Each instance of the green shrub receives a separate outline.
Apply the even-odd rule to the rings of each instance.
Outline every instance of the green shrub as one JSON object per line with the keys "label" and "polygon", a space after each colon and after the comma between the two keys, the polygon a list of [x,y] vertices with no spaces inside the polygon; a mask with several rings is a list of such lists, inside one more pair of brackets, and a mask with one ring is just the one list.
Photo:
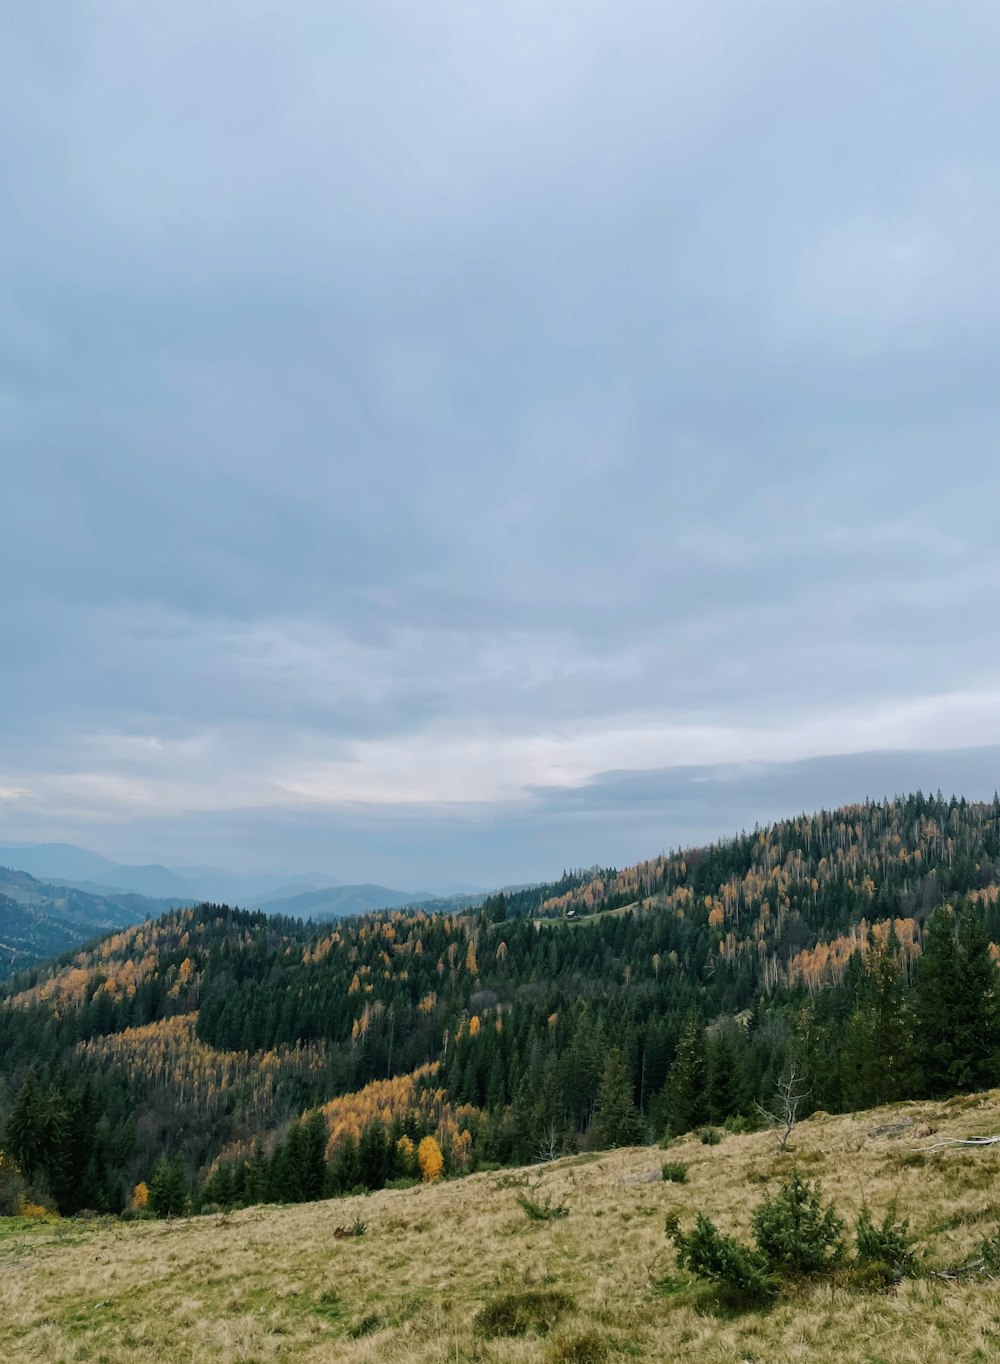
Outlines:
{"label": "green shrub", "polygon": [[759,1131],[760,1124],[757,1120],[744,1114],[729,1115],[723,1122],[723,1129],[730,1134],[743,1134]]}
{"label": "green shrub", "polygon": [[524,1193],[518,1193],[517,1202],[531,1220],[540,1221],[557,1220],[568,1216],[570,1208],[564,1203],[553,1203],[551,1196],[547,1197],[544,1203],[535,1200]]}
{"label": "green shrub", "polygon": [[724,1134],[719,1128],[707,1126],[700,1129],[698,1135],[702,1144],[712,1146],[720,1144],[723,1140]]}
{"label": "green shrub", "polygon": [[844,1253],[843,1222],[837,1215],[832,1204],[822,1207],[818,1188],[804,1179],[797,1170],[793,1171],[774,1198],[763,1203],[754,1214],[752,1222],[757,1247],[771,1271],[785,1275],[822,1273],[834,1268],[842,1261]]}
{"label": "green shrub", "polygon": [[557,1319],[575,1305],[574,1300],[564,1292],[549,1289],[505,1294],[492,1299],[476,1314],[473,1324],[476,1333],[487,1338],[521,1336],[533,1331],[541,1335],[546,1334]]}
{"label": "green shrub", "polygon": [[[837,1271],[840,1284],[866,1290],[884,1290],[914,1272],[915,1260],[908,1222],[899,1220],[893,1204],[878,1225],[864,1207],[855,1230],[856,1255],[845,1265],[844,1223],[831,1204],[822,1205],[818,1188],[794,1169],[775,1197],[761,1204],[752,1217],[755,1249],[719,1233],[714,1224],[699,1213],[693,1232],[682,1233],[676,1212],[668,1216],[666,1232],[675,1245],[679,1265],[716,1285],[726,1295],[743,1300],[733,1306],[750,1305],[774,1294],[782,1282]],[[973,1274],[989,1277],[1000,1277],[1000,1235],[981,1243],[974,1259],[953,1268],[954,1275]]]}
{"label": "green shrub", "polygon": [[391,1180],[387,1180],[384,1187],[390,1190],[406,1190],[417,1186],[422,1182],[420,1179],[407,1176],[402,1176]]}
{"label": "green shrub", "polygon": [[877,1273],[887,1284],[896,1282],[913,1271],[914,1258],[908,1220],[896,1221],[896,1207],[892,1204],[879,1226],[874,1223],[867,1208],[863,1208],[856,1227],[857,1264]]}
{"label": "green shrub", "polygon": [[685,1183],[687,1178],[688,1164],[681,1162],[665,1162],[662,1166],[662,1177],[664,1181],[674,1183]]}
{"label": "green shrub", "polygon": [[772,1296],[776,1289],[775,1281],[769,1273],[767,1263],[762,1255],[744,1246],[733,1238],[722,1235],[710,1220],[698,1213],[694,1230],[686,1234],[682,1232],[676,1214],[667,1219],[667,1233],[674,1243],[680,1265],[701,1277],[715,1283],[726,1291],[759,1301]]}

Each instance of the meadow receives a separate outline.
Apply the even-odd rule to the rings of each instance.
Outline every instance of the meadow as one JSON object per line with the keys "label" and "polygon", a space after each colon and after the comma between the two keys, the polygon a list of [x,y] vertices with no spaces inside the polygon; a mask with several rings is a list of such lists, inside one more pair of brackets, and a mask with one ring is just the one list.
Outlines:
{"label": "meadow", "polygon": [[[727,1136],[714,1146],[691,1134],[661,1149],[647,1147],[571,1157],[542,1166],[477,1174],[462,1180],[287,1207],[264,1207],[169,1221],[0,1221],[0,1359],[55,1364],[215,1364],[279,1359],[374,1364],[439,1364],[472,1361],[536,1364],[693,1360],[713,1364],[770,1364],[778,1360],[863,1364],[956,1364],[1000,1358],[1000,1286],[989,1277],[951,1273],[1000,1229],[1000,1148],[932,1147],[945,1140],[1000,1132],[1000,1090],[937,1104],[914,1102],[847,1116],[815,1115],[798,1126],[784,1155],[769,1132]],[[917,1273],[888,1291],[862,1290],[837,1275],[787,1288],[768,1306],[749,1311],[726,1309],[708,1286],[679,1271],[664,1229],[673,1210],[685,1224],[702,1210],[724,1231],[745,1236],[754,1207],[777,1189],[793,1164],[821,1186],[850,1224],[865,1204],[879,1217],[894,1201],[916,1240]],[[666,1182],[660,1174],[665,1160],[687,1167],[685,1182]],[[525,1205],[564,1210],[564,1215],[531,1217]]]}

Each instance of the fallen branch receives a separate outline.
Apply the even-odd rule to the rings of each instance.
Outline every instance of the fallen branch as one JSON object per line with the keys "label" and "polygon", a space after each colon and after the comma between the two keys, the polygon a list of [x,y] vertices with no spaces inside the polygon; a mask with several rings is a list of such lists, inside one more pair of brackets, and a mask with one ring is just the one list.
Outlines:
{"label": "fallen branch", "polygon": [[949,1147],[986,1147],[1000,1145],[1000,1135],[973,1138],[967,1139],[947,1139],[928,1146],[918,1147],[913,1149],[927,1152]]}
{"label": "fallen branch", "polygon": [[992,1281],[996,1281],[997,1276],[992,1265],[983,1257],[942,1271],[930,1271],[930,1277],[949,1282],[960,1282],[963,1277],[973,1275]]}

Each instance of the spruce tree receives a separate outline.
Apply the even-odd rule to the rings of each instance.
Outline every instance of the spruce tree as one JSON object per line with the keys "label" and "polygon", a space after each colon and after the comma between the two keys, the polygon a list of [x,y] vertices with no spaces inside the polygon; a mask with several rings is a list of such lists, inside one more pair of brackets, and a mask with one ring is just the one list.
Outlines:
{"label": "spruce tree", "polygon": [[974,1088],[984,1088],[996,1083],[1000,1024],[998,1020],[997,973],[978,909],[967,908],[956,935],[954,914],[947,907],[937,911],[928,923],[922,956],[917,968],[914,986],[915,1012],[915,1049],[921,1092],[931,1097]]}
{"label": "spruce tree", "polygon": [[888,949],[875,944],[866,955],[864,976],[858,991],[858,1003],[844,1027],[840,1063],[841,1092],[847,1107],[857,1109],[896,1101],[909,1092],[912,1085],[912,1058],[908,1018],[902,979],[898,963]]}
{"label": "spruce tree", "polygon": [[614,1046],[607,1055],[598,1093],[597,1108],[591,1132],[599,1147],[615,1147],[638,1144],[643,1140],[643,1123],[634,1102],[632,1081],[620,1048]]}
{"label": "spruce tree", "polygon": [[41,1169],[45,1155],[47,1108],[44,1094],[36,1076],[31,1072],[19,1089],[3,1132],[3,1146],[16,1161],[23,1175],[30,1181]]}
{"label": "spruce tree", "polygon": [[715,1030],[708,1044],[706,1059],[706,1084],[705,1101],[708,1121],[719,1124],[729,1117],[744,1114],[749,1104],[748,1087],[742,1034],[737,1031],[738,1025],[724,1023]]}
{"label": "spruce tree", "polygon": [[326,1167],[325,1156],[327,1140],[327,1132],[326,1123],[322,1113],[316,1109],[302,1123],[303,1157],[304,1171],[302,1185],[302,1198],[307,1201],[314,1201],[322,1198],[325,1190]]}
{"label": "spruce tree", "polygon": [[952,1078],[955,1088],[966,1090],[987,1089],[997,1084],[1000,1049],[1000,1013],[998,1009],[998,973],[979,907],[969,905],[961,914],[958,931],[959,960],[958,967],[958,993],[955,1010],[954,1031],[956,1052],[952,1067]]}
{"label": "spruce tree", "polygon": [[708,1120],[706,1093],[707,1069],[704,1029],[700,1018],[693,1013],[688,1016],[659,1105],[662,1124],[669,1135],[680,1135],[701,1125]]}
{"label": "spruce tree", "polygon": [[157,1164],[149,1181],[148,1206],[158,1217],[182,1215],[186,1208],[188,1193],[188,1180],[182,1159],[178,1156],[171,1158],[163,1156]]}

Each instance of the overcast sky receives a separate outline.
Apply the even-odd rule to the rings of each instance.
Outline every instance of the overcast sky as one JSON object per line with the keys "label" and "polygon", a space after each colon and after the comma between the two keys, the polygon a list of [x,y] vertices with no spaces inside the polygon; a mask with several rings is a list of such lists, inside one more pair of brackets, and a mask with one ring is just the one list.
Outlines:
{"label": "overcast sky", "polygon": [[400,884],[523,881],[581,863],[626,861],[803,806],[955,781],[974,796],[1000,785],[1000,534],[1000,10],[995,4],[798,0],[512,0],[505,4],[316,0],[35,3],[4,6],[0,27],[0,839],[65,839],[123,860],[283,867]]}

